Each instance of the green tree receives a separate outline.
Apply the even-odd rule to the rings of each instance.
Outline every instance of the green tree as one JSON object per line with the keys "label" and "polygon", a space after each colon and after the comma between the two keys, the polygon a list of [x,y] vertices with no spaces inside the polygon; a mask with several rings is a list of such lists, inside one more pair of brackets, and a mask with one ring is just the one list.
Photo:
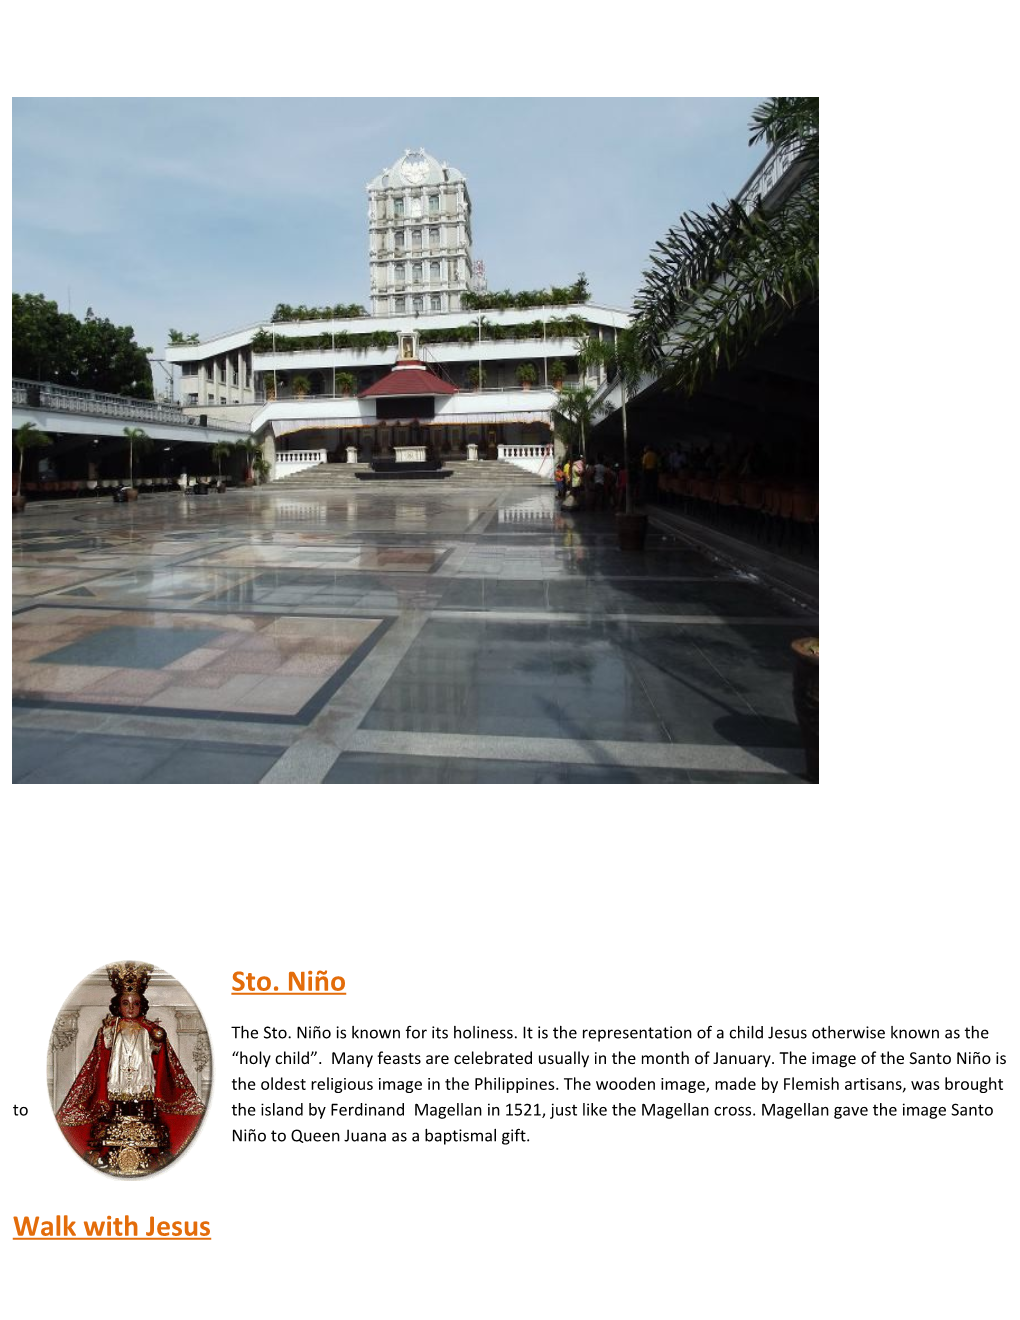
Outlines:
{"label": "green tree", "polygon": [[41,294],[12,294],[12,375],[16,378],[67,384],[72,373],[78,324],[75,318],[61,314],[56,302],[49,301]]}
{"label": "green tree", "polygon": [[125,427],[122,432],[128,441],[129,453],[129,480],[128,485],[133,487],[133,457],[136,450],[141,454],[151,451],[154,443],[143,429],[132,427]]}
{"label": "green tree", "polygon": [[117,327],[106,318],[98,318],[90,307],[81,326],[79,342],[78,382],[80,387],[142,399],[153,399],[152,373],[146,357],[153,349],[135,344],[133,327]]}
{"label": "green tree", "polygon": [[646,370],[637,328],[632,326],[617,332],[615,341],[603,341],[590,336],[579,347],[579,362],[582,368],[600,366],[619,379],[621,391],[621,416],[624,468],[628,474],[625,489],[625,513],[632,513],[632,484],[629,478],[628,427],[627,408],[628,398],[635,392]]}
{"label": "green tree", "polygon": [[254,436],[249,436],[239,439],[236,443],[236,448],[244,454],[246,482],[254,480],[255,458],[261,455],[262,445]]}
{"label": "green tree", "polygon": [[22,424],[14,434],[13,442],[19,453],[19,460],[16,496],[20,497],[21,493],[22,479],[25,451],[29,449],[48,446],[53,443],[51,437],[37,429],[35,422],[29,421]]}
{"label": "green tree", "polygon": [[119,327],[89,309],[83,322],[69,313],[60,313],[57,303],[47,300],[42,294],[12,295],[12,373],[17,377],[147,399],[153,399],[153,386],[147,355],[153,350],[136,344],[132,326]]}
{"label": "green tree", "polygon": [[637,338],[646,363],[656,366],[669,385],[690,394],[704,384],[722,366],[732,366],[817,296],[819,243],[819,99],[778,97],[763,102],[752,115],[750,144],[762,142],[793,153],[787,175],[794,183],[777,204],[767,209],[760,203],[748,212],[737,200],[711,207],[707,214],[685,213],[650,254],[651,265],[635,301]]}
{"label": "green tree", "polygon": [[558,393],[555,411],[563,421],[571,449],[577,449],[587,463],[587,437],[593,426],[600,409],[593,404],[596,391],[592,386],[564,386]]}
{"label": "green tree", "polygon": [[218,481],[222,482],[222,469],[221,464],[223,458],[228,457],[234,452],[234,446],[228,442],[222,441],[212,445],[210,452],[211,457],[217,462]]}

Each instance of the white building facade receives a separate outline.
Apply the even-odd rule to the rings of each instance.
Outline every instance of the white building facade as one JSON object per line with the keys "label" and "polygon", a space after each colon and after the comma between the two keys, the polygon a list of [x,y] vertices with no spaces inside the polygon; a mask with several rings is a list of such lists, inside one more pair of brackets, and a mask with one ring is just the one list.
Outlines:
{"label": "white building facade", "polygon": [[[476,310],[463,308],[463,296],[474,283],[471,250],[471,203],[464,174],[419,149],[409,150],[368,184],[369,256],[372,314],[345,318],[265,322],[198,342],[168,345],[165,358],[182,369],[181,400],[187,413],[250,423],[253,433],[272,440],[274,449],[324,450],[330,462],[390,455],[413,435],[435,456],[462,457],[475,445],[482,456],[496,457],[499,446],[549,444],[558,390],[562,384],[601,383],[601,373],[578,374],[578,346],[588,336],[609,340],[630,322],[629,314],[590,302]],[[376,387],[401,363],[418,362],[452,389],[442,397],[382,403]]]}
{"label": "white building facade", "polygon": [[462,293],[470,287],[473,276],[471,218],[471,203],[464,174],[421,149],[409,150],[367,185],[368,199],[370,283],[373,315],[397,315],[460,311]]}

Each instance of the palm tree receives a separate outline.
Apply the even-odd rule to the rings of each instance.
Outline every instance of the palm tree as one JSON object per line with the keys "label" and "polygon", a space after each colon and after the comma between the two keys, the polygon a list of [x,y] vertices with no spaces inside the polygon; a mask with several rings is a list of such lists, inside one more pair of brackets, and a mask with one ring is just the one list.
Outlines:
{"label": "palm tree", "polygon": [[19,426],[13,437],[13,442],[19,453],[18,479],[15,497],[21,499],[22,478],[25,450],[33,448],[50,446],[53,442],[52,438],[39,430],[33,421],[28,421]]}
{"label": "palm tree", "polygon": [[152,449],[153,441],[142,428],[124,427],[123,432],[129,443],[129,487],[133,487],[133,455],[136,447],[141,454]]}
{"label": "palm tree", "polygon": [[254,459],[261,451],[261,443],[253,436],[248,436],[236,441],[236,448],[242,451],[245,456],[246,483],[254,481]]}
{"label": "palm tree", "polygon": [[759,201],[749,212],[737,201],[711,207],[708,214],[685,213],[650,255],[653,263],[635,300],[637,341],[646,363],[657,366],[669,385],[691,395],[722,366],[729,367],[794,316],[801,307],[817,298],[819,227],[819,99],[776,96],[759,105],[751,118],[751,146],[763,141],[793,157],[783,175],[794,182],[780,202],[766,210]]}
{"label": "palm tree", "polygon": [[632,495],[629,471],[627,399],[636,391],[646,371],[636,328],[632,326],[616,333],[615,342],[603,341],[590,336],[579,345],[579,363],[582,370],[594,366],[601,366],[609,373],[615,373],[619,379],[621,390],[621,413],[624,469],[627,474],[625,486],[625,513],[632,513]]}
{"label": "palm tree", "polygon": [[211,456],[217,463],[218,479],[218,483],[222,484],[222,473],[221,462],[223,458],[228,457],[234,452],[234,446],[227,442],[220,441],[214,444],[211,448],[210,452]]}
{"label": "palm tree", "polygon": [[559,391],[555,411],[568,423],[568,429],[572,436],[578,436],[581,455],[587,463],[586,444],[586,432],[590,432],[599,409],[593,408],[593,402],[596,391],[592,386],[565,386]]}

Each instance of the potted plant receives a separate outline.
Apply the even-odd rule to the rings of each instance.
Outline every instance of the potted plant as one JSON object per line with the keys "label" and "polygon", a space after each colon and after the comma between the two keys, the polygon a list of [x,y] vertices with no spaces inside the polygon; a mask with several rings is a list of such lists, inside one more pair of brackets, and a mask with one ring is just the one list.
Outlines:
{"label": "potted plant", "polygon": [[581,369],[598,364],[618,374],[621,388],[621,415],[623,450],[623,468],[625,475],[625,496],[624,509],[615,516],[620,550],[643,550],[648,526],[648,516],[634,510],[629,466],[627,406],[628,395],[637,385],[645,369],[645,365],[634,328],[618,331],[614,342],[603,341],[589,337],[582,345],[578,360]]}
{"label": "potted plant", "polygon": [[293,378],[292,385],[292,392],[295,398],[302,401],[311,391],[311,384],[308,378],[303,375],[298,375]]}
{"label": "potted plant", "polygon": [[468,376],[469,383],[472,389],[479,389],[484,388],[486,374],[484,368],[480,366],[474,366],[469,369]]}
{"label": "potted plant", "polygon": [[794,705],[804,744],[806,761],[806,776],[809,782],[817,784],[819,772],[818,738],[819,732],[819,640],[816,636],[794,640],[791,644],[795,659],[793,679]]}
{"label": "potted plant", "polygon": [[53,443],[51,437],[39,430],[34,422],[29,421],[22,424],[14,434],[14,444],[19,453],[19,462],[16,488],[12,498],[12,515],[25,510],[26,499],[22,492],[22,478],[25,450],[33,448],[49,446]]}
{"label": "potted plant", "polygon": [[133,456],[136,449],[141,453],[150,451],[153,446],[152,440],[142,428],[125,427],[122,432],[128,441],[129,453],[129,472],[126,496],[127,500],[137,500],[138,492],[134,485],[133,474]]}
{"label": "potted plant", "polygon": [[515,372],[517,381],[521,386],[523,390],[528,391],[535,382],[537,378],[537,371],[535,365],[529,361],[518,365]]}
{"label": "potted plant", "polygon": [[277,385],[275,371],[271,376],[266,374],[263,378],[263,382],[266,402],[270,402],[275,401],[277,394]]}
{"label": "potted plant", "polygon": [[344,371],[336,373],[335,382],[335,387],[342,397],[350,397],[354,394],[356,386],[356,379],[353,373]]}
{"label": "potted plant", "polygon": [[555,359],[549,365],[548,371],[553,383],[553,387],[558,391],[562,389],[566,373],[566,365],[562,359]]}
{"label": "potted plant", "polygon": [[261,452],[254,457],[253,466],[257,484],[265,483],[268,479],[271,471],[271,465]]}

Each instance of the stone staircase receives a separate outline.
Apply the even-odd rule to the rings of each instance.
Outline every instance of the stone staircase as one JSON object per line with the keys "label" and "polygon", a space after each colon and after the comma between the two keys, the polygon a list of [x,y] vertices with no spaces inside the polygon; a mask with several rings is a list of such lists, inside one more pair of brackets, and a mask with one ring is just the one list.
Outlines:
{"label": "stone staircase", "polygon": [[453,475],[439,481],[427,478],[417,480],[413,478],[385,481],[359,481],[355,472],[369,470],[368,464],[325,463],[281,477],[272,483],[273,488],[330,490],[337,489],[377,492],[384,490],[399,490],[409,486],[416,488],[427,487],[438,492],[480,487],[506,489],[551,489],[552,481],[522,469],[511,463],[496,460],[484,461],[449,460],[444,465],[452,470]]}

